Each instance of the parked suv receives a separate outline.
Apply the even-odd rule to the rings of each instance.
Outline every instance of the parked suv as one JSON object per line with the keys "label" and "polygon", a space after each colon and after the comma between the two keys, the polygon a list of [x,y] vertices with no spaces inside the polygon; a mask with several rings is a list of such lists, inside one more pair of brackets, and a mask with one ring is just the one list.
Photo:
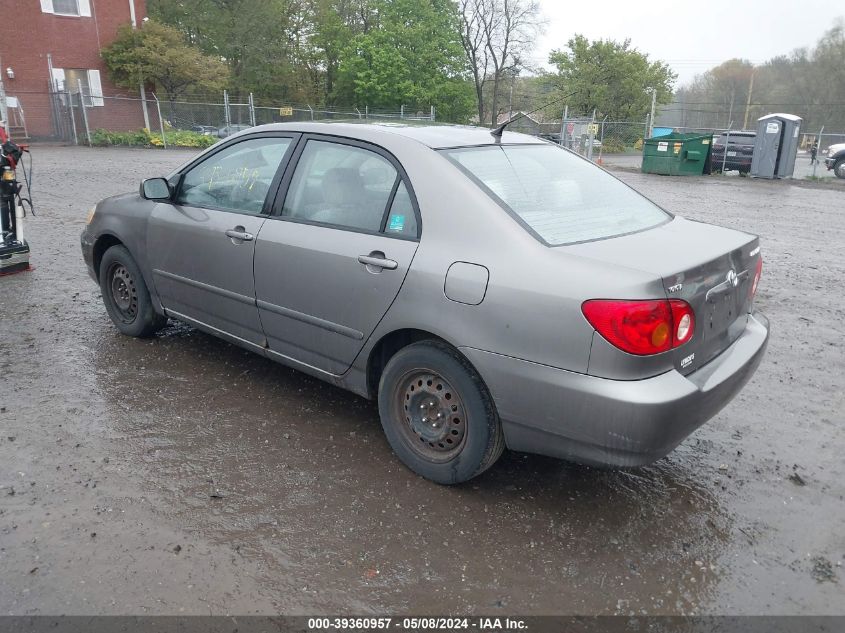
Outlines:
{"label": "parked suv", "polygon": [[[736,170],[743,174],[749,173],[751,166],[756,136],[756,131],[731,131],[733,132],[720,134],[714,138],[711,154],[712,172]],[[725,156],[725,149],[727,145],[727,156]]]}

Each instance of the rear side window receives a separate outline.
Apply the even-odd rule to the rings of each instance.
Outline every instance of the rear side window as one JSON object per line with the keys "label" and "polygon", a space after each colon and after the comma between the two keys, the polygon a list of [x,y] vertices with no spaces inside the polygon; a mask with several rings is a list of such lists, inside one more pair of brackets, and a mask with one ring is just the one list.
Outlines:
{"label": "rear side window", "polygon": [[401,235],[408,237],[417,237],[417,225],[416,216],[410,196],[404,183],[400,182],[393,200],[384,230],[386,234]]}
{"label": "rear side window", "polygon": [[587,161],[559,147],[544,145],[499,145],[443,150],[444,154],[534,234],[546,244],[554,246],[607,238],[648,229],[668,221],[671,216],[623,183]]}
{"label": "rear side window", "polygon": [[285,200],[282,215],[289,218],[372,232],[380,231],[388,203],[397,181],[398,173],[392,164],[377,153],[358,147],[316,140],[309,140],[299,160]]}

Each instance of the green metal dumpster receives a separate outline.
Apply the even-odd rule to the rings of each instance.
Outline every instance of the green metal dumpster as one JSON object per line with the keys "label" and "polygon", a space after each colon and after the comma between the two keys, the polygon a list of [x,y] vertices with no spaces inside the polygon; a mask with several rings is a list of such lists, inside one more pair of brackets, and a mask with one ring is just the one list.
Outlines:
{"label": "green metal dumpster", "polygon": [[669,175],[701,175],[710,171],[710,153],[712,138],[711,134],[704,135],[696,133],[673,133],[668,135],[646,139],[643,144],[642,172]]}

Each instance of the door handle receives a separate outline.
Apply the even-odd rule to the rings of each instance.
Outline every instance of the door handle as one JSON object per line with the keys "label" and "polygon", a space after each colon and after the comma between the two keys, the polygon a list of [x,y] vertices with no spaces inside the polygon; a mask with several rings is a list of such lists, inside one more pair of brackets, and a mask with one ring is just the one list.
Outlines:
{"label": "door handle", "polygon": [[398,263],[394,260],[385,258],[384,253],[372,253],[369,255],[358,255],[358,262],[367,266],[381,269],[394,270],[398,267]]}
{"label": "door handle", "polygon": [[230,238],[234,240],[247,241],[254,241],[254,235],[245,231],[243,227],[238,226],[233,229],[227,230],[225,231],[225,235]]}

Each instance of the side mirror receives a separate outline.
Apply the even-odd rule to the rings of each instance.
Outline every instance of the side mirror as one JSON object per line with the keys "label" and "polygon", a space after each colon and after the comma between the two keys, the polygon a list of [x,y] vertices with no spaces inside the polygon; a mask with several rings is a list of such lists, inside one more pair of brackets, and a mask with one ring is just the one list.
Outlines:
{"label": "side mirror", "polygon": [[150,200],[170,200],[172,193],[170,187],[166,179],[162,178],[151,178],[142,181],[139,192],[142,198]]}

